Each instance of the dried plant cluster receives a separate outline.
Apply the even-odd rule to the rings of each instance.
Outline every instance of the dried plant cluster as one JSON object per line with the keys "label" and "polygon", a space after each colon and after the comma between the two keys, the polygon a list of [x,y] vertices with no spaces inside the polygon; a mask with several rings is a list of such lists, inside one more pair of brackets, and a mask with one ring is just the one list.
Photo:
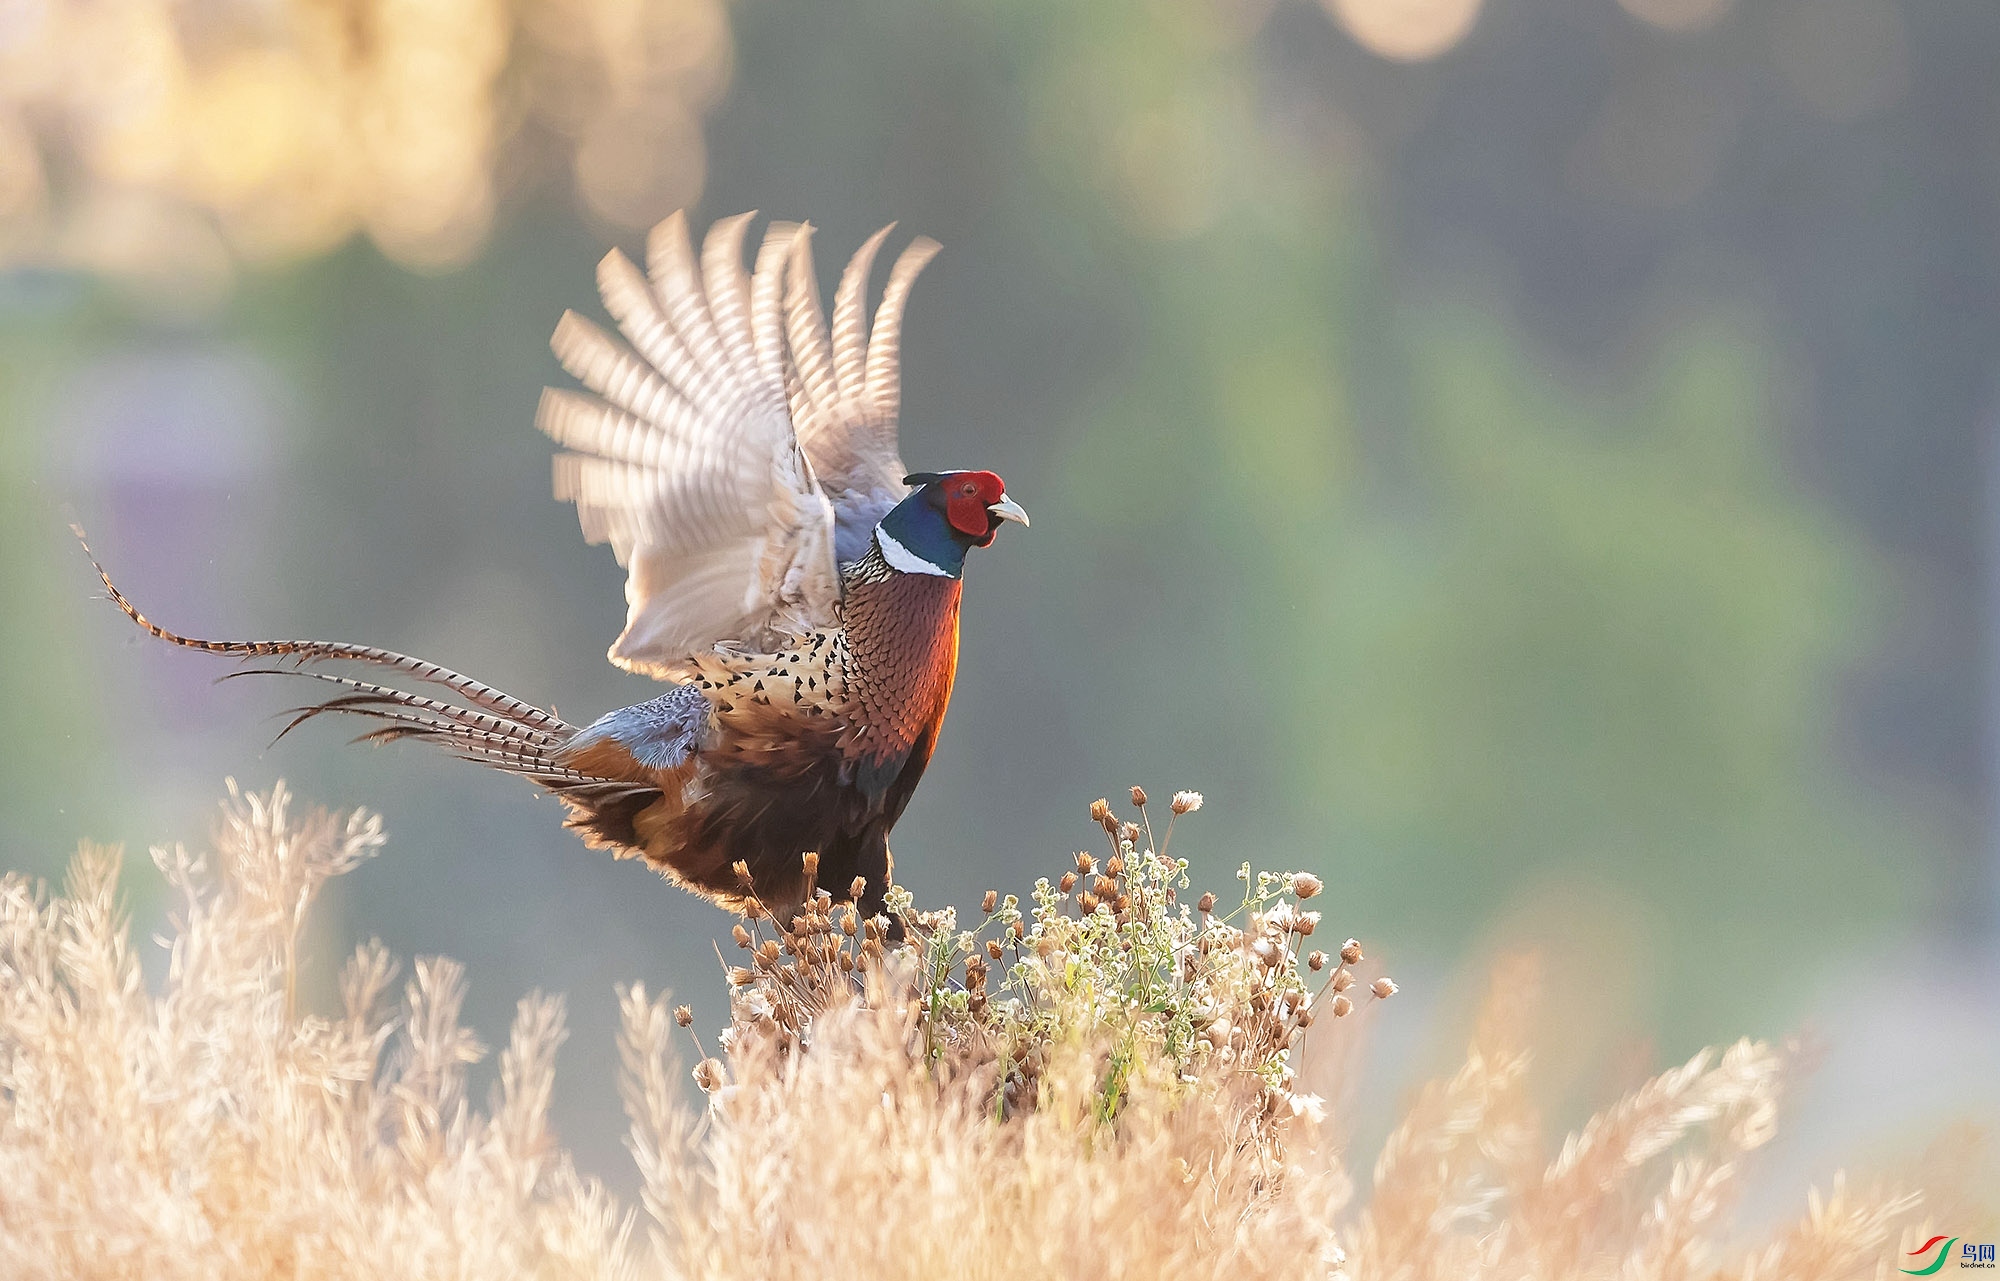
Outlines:
{"label": "dried plant cluster", "polygon": [[1222,914],[1206,896],[1186,904],[1187,867],[1137,823],[1096,810],[1111,844],[1021,906],[992,894],[978,929],[898,900],[895,920],[861,921],[819,896],[784,921],[747,922],[723,1056],[697,1068],[707,1098],[690,1100],[672,1041],[694,1016],[635,985],[623,992],[622,1083],[643,1204],[627,1210],[561,1152],[545,1121],[563,1023],[559,1001],[523,1000],[487,1107],[469,1100],[465,1073],[483,1049],[458,1018],[465,976],[449,961],[420,962],[394,1002],[392,961],[371,943],[348,964],[337,1015],[293,1008],[298,941],[316,891],[381,845],[380,826],[367,816],[293,818],[284,792],[245,798],[232,790],[213,857],[156,849],[153,859],[178,898],[164,983],[149,993],[117,906],[117,856],[86,848],[60,896],[11,876],[0,887],[0,1274],[7,1277],[949,1277],[1738,1278],[1861,1278],[1929,1231],[1912,1194],[1833,1192],[1770,1244],[1725,1248],[1728,1203],[1745,1157],[1771,1136],[1784,1064],[1773,1048],[1746,1042],[1662,1074],[1546,1150],[1526,1092],[1531,981],[1502,972],[1462,1070],[1421,1090],[1357,1194],[1291,1060],[1299,1033],[1322,1037],[1363,990],[1349,948],[1313,951],[1315,878],[1245,874],[1242,901]]}
{"label": "dried plant cluster", "polygon": [[[1120,1117],[1134,1071],[1149,1071],[1169,1097],[1225,1091],[1249,1098],[1242,1114],[1252,1149],[1270,1161],[1281,1155],[1284,1123],[1296,1116],[1322,1117],[1324,1101],[1299,1089],[1291,1056],[1317,1017],[1344,1018],[1360,1000],[1387,999],[1397,988],[1386,976],[1358,988],[1359,942],[1350,938],[1331,955],[1309,947],[1321,914],[1300,906],[1324,888],[1310,872],[1254,873],[1247,862],[1238,869],[1241,900],[1222,912],[1212,892],[1187,902],[1188,863],[1167,854],[1176,822],[1202,805],[1200,793],[1178,792],[1157,850],[1144,789],[1130,789],[1135,820],[1120,820],[1102,798],[1090,810],[1108,845],[1103,857],[1081,850],[1059,880],[1039,879],[1026,910],[1015,896],[986,891],[977,926],[962,930],[955,909],[917,910],[901,887],[889,892],[888,914],[867,920],[823,890],[812,893],[817,859],[805,857],[809,898],[799,910],[773,914],[752,896],[749,920],[732,931],[749,964],[731,967],[732,1023],[721,1039],[731,1058],[742,1058],[753,1042],[782,1056],[810,1048],[819,1019],[846,1006],[893,1006],[910,1026],[909,1054],[937,1080],[976,1080],[996,1118],[1035,1108],[1052,1056],[1067,1056],[1092,1080],[1091,1111],[1103,1123]],[[724,1062],[704,1057],[696,1071],[697,1083],[712,1093],[730,1078]]]}

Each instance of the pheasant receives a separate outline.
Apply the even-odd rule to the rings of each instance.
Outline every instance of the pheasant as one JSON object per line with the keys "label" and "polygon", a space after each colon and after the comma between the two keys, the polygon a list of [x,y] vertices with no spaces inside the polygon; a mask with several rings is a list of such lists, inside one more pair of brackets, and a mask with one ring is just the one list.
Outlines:
{"label": "pheasant", "polygon": [[[179,635],[146,619],[92,560],[113,602],[149,634],[178,646],[275,663],[231,674],[286,674],[336,686],[326,699],[297,709],[284,733],[323,713],[353,714],[379,723],[357,741],[420,740],[534,783],[559,798],[586,845],[644,860],[674,882],[729,908],[797,906],[821,884],[871,915],[882,909],[894,866],[887,839],[931,758],[957,670],[962,573],[969,549],[990,546],[1001,524],[1029,520],[992,471],[905,472],[898,450],[900,332],[910,289],[939,246],[918,237],[896,259],[870,325],[865,312],[874,262],[892,227],[875,233],[852,257],[839,281],[829,327],[816,285],[809,224],[772,223],[747,273],[742,252],[751,213],[716,222],[695,258],[684,214],[673,214],[649,235],[646,274],[615,249],[598,266],[599,293],[623,340],[569,311],[550,342],[562,366],[589,390],[545,389],[535,422],[563,449],[554,459],[555,497],[575,504],[588,542],[610,544],[626,571],[627,622],[607,654],[612,663],[665,681],[666,693],[575,727],[549,711],[435,664],[371,646],[309,641],[212,641]],[[359,675],[323,669],[341,663],[376,670]]]}

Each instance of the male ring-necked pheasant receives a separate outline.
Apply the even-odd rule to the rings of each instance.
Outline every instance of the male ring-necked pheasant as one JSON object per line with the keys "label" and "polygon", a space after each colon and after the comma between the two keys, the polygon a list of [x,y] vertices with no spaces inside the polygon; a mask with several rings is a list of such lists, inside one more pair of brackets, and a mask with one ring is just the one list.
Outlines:
{"label": "male ring-necked pheasant", "polygon": [[[805,853],[818,854],[818,883],[844,898],[858,882],[863,911],[879,911],[893,866],[887,839],[930,759],[951,692],[957,663],[961,574],[968,549],[990,545],[1001,522],[1028,518],[987,470],[905,474],[898,447],[900,329],[909,289],[938,246],[919,237],[897,257],[871,327],[866,318],[871,269],[889,227],[866,241],[841,275],[829,330],[818,294],[807,225],[772,224],[748,273],[742,253],[749,213],[713,225],[696,260],[682,213],[651,233],[647,276],[615,250],[598,267],[600,294],[624,341],[571,312],[560,319],[551,346],[566,369],[590,391],[546,389],[536,425],[566,449],[555,460],[556,497],[576,503],[587,540],[611,545],[628,572],[626,627],[608,652],[612,663],[668,682],[667,693],[575,728],[543,709],[426,661],[367,646],[307,641],[206,641],[180,636],[147,620],[98,569],[114,602],[154,636],[188,648],[280,663],[255,670],[331,682],[340,692],[299,712],[289,728],[324,712],[355,714],[381,722],[364,740],[420,739],[532,781],[561,798],[586,844],[645,859],[672,880],[733,908],[748,897],[734,863],[747,864],[755,897],[775,908],[803,900]],[[443,689],[437,698],[318,668],[345,661]]]}

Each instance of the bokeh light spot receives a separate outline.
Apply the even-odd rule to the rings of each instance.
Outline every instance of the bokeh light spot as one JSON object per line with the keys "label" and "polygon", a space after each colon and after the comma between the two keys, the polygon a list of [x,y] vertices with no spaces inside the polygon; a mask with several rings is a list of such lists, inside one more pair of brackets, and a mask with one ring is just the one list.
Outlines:
{"label": "bokeh light spot", "polygon": [[0,263],[36,261],[102,273],[195,297],[221,297],[239,262],[278,262],[324,251],[360,230],[402,265],[429,271],[463,265],[483,248],[500,204],[495,174],[505,171],[508,191],[534,191],[544,176],[574,177],[582,204],[618,227],[639,227],[698,197],[705,169],[698,115],[718,100],[734,68],[727,14],[718,0],[414,0],[275,0],[255,6],[183,6],[164,0],[102,5],[73,0],[0,4]]}
{"label": "bokeh light spot", "polygon": [[1391,61],[1418,62],[1441,56],[1462,41],[1473,28],[1482,6],[1482,0],[1322,0],[1322,4],[1349,35],[1370,52]]}
{"label": "bokeh light spot", "polygon": [[1711,26],[1733,8],[1734,0],[1619,0],[1620,6],[1633,17],[1662,30],[1685,33],[1703,30]]}
{"label": "bokeh light spot", "polygon": [[646,103],[603,117],[584,134],[575,157],[576,186],[590,210],[614,224],[642,226],[693,200],[703,187],[704,151],[698,122],[691,115],[659,103]]}

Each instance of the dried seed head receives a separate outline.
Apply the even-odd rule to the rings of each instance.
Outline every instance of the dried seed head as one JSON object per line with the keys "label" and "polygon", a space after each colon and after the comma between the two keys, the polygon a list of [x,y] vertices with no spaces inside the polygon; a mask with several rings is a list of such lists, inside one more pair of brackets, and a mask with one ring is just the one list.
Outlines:
{"label": "dried seed head", "polygon": [[1291,923],[1291,930],[1302,937],[1311,935],[1316,928],[1317,920],[1317,913],[1305,913],[1297,916]]}
{"label": "dried seed head", "polygon": [[1099,903],[1098,897],[1094,894],[1087,891],[1079,895],[1078,901],[1079,907],[1083,913],[1087,915],[1095,911]]}
{"label": "dried seed head", "polygon": [[1092,888],[1093,892],[1101,898],[1109,899],[1117,896],[1117,883],[1111,876],[1100,876],[1095,879]]}
{"label": "dried seed head", "polygon": [[1079,851],[1075,856],[1075,869],[1079,875],[1089,875],[1095,872],[1096,865],[1095,858],[1088,853]]}
{"label": "dried seed head", "polygon": [[705,1093],[712,1093],[723,1084],[724,1078],[722,1063],[714,1058],[705,1058],[697,1065],[693,1072],[694,1079],[700,1089]]}
{"label": "dried seed head", "polygon": [[1078,879],[1076,873],[1066,872],[1059,881],[1059,887],[1062,893],[1066,894],[1073,889]]}
{"label": "dried seed head", "polygon": [[988,956],[995,961],[1002,959],[1003,955],[1003,945],[997,940],[988,940],[985,945]]}
{"label": "dried seed head", "polygon": [[1023,939],[1025,935],[1025,928],[1021,921],[1017,920],[1010,926],[1010,932],[1017,941]]}
{"label": "dried seed head", "polygon": [[1194,812],[1202,807],[1204,799],[1199,791],[1184,790],[1175,792],[1170,807],[1173,814],[1178,815]]}
{"label": "dried seed head", "polygon": [[996,891],[989,889],[984,893],[981,906],[984,913],[991,914],[997,908],[998,898]]}
{"label": "dried seed head", "polygon": [[1371,986],[1371,990],[1374,996],[1379,999],[1385,999],[1393,995],[1399,990],[1397,985],[1387,977],[1378,977]]}
{"label": "dried seed head", "polygon": [[858,924],[857,913],[851,908],[841,917],[840,926],[843,935],[850,937],[855,936],[859,928]]}
{"label": "dried seed head", "polygon": [[758,955],[768,962],[774,962],[778,959],[781,949],[779,943],[774,940],[766,940],[758,951]]}
{"label": "dried seed head", "polygon": [[748,948],[751,944],[751,937],[744,925],[738,924],[732,928],[732,937],[738,948]]}
{"label": "dried seed head", "polygon": [[731,866],[740,886],[746,889],[752,888],[753,882],[747,862],[743,860],[736,860]]}
{"label": "dried seed head", "polygon": [[1130,788],[1131,803],[1136,807],[1142,807],[1147,803],[1148,795],[1142,787],[1135,785]]}
{"label": "dried seed head", "polygon": [[1343,964],[1352,965],[1359,963],[1363,958],[1363,953],[1361,945],[1357,939],[1349,938],[1342,946],[1340,953]]}
{"label": "dried seed head", "polygon": [[746,986],[754,981],[754,975],[751,970],[741,967],[732,967],[729,972],[729,981],[736,986]]}
{"label": "dried seed head", "polygon": [[693,1019],[691,1007],[684,1004],[675,1007],[674,1018],[677,1025],[682,1028],[687,1028],[691,1026]]}
{"label": "dried seed head", "polygon": [[1200,897],[1197,905],[1200,912],[1204,914],[1212,913],[1216,903],[1216,896],[1211,892],[1205,892]]}
{"label": "dried seed head", "polygon": [[1106,873],[1112,877],[1117,877],[1123,873],[1125,866],[1122,856],[1113,854],[1107,861],[1105,867]]}
{"label": "dried seed head", "polygon": [[812,884],[816,879],[819,870],[820,858],[816,851],[806,851],[802,857],[802,864],[803,872],[808,884]]}
{"label": "dried seed head", "polygon": [[1331,1002],[1331,1011],[1335,1017],[1344,1017],[1353,1009],[1351,999],[1343,995],[1336,995]]}
{"label": "dried seed head", "polygon": [[1327,958],[1323,951],[1315,950],[1309,953],[1307,960],[1308,966],[1311,971],[1317,972],[1324,968]]}
{"label": "dried seed head", "polygon": [[1301,900],[1311,898],[1319,894],[1324,887],[1320,878],[1310,873],[1301,872],[1294,875],[1291,882],[1292,893]]}
{"label": "dried seed head", "polygon": [[868,882],[864,876],[855,876],[849,888],[850,892],[849,896],[851,901],[859,902],[864,898]]}
{"label": "dried seed head", "polygon": [[1101,798],[1092,802],[1090,809],[1090,815],[1093,821],[1101,825],[1111,818],[1111,810],[1107,799]]}

